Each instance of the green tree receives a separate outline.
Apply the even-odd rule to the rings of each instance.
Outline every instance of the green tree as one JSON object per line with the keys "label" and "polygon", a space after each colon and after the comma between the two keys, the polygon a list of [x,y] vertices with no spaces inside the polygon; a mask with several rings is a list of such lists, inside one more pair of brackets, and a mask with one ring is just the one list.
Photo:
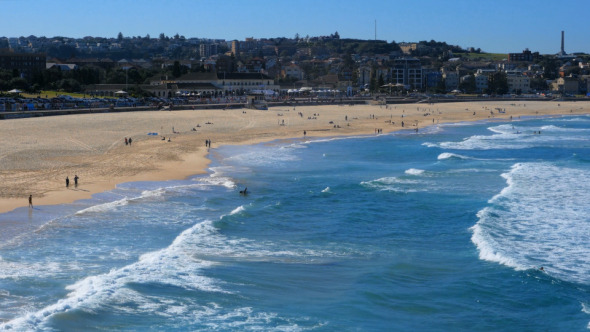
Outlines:
{"label": "green tree", "polygon": [[372,92],[374,92],[378,90],[377,83],[376,70],[372,70],[371,73],[369,89]]}
{"label": "green tree", "polygon": [[508,88],[507,77],[505,73],[499,71],[490,75],[488,79],[488,92],[492,94],[496,94],[500,95],[508,93]]}
{"label": "green tree", "polygon": [[445,79],[443,78],[441,78],[437,84],[436,89],[435,87],[435,92],[441,94],[447,93],[446,92],[446,86]]}
{"label": "green tree", "polygon": [[179,61],[174,61],[173,70],[172,68],[172,73],[173,77],[177,78],[181,76],[182,73],[181,68]]}
{"label": "green tree", "polygon": [[382,87],[385,84],[384,79],[382,74],[380,74],[378,79],[377,86],[378,89]]}
{"label": "green tree", "polygon": [[14,78],[12,78],[9,83],[9,86],[12,88],[19,89],[24,91],[28,91],[29,89],[29,84],[26,79],[18,77]]}
{"label": "green tree", "polygon": [[545,79],[556,79],[558,75],[559,66],[558,61],[553,57],[545,56],[540,60],[539,65],[543,67],[544,73],[543,75]]}
{"label": "green tree", "polygon": [[81,90],[81,86],[79,82],[77,80],[73,79],[63,79],[57,82],[56,83],[56,88],[61,91],[62,90],[68,92],[80,92]]}
{"label": "green tree", "polygon": [[475,77],[473,73],[469,74],[468,78],[464,79],[459,85],[459,89],[465,92],[470,94],[475,93],[476,89]]}
{"label": "green tree", "polygon": [[530,88],[536,91],[544,91],[548,90],[548,86],[546,80],[542,78],[532,78],[530,81]]}

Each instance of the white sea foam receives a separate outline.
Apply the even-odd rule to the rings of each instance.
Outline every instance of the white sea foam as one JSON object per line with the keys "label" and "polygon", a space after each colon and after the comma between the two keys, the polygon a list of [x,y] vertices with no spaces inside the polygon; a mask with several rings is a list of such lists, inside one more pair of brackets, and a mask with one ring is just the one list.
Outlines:
{"label": "white sea foam", "polygon": [[43,276],[50,277],[58,274],[69,268],[67,266],[71,263],[59,263],[51,261],[29,262],[14,261],[0,260],[0,279],[16,279],[30,277]]}
{"label": "white sea foam", "polygon": [[[219,287],[215,280],[204,276],[200,271],[216,264],[215,261],[257,261],[306,264],[322,264],[335,258],[348,257],[352,254],[364,254],[353,250],[334,251],[311,248],[302,248],[296,245],[290,246],[280,243],[240,238],[229,238],[219,233],[213,222],[207,221],[196,224],[179,234],[167,248],[141,255],[137,262],[106,273],[85,278],[67,287],[69,294],[55,303],[0,324],[0,329],[27,330],[43,330],[47,321],[55,315],[75,309],[91,312],[105,308],[131,314],[152,314],[175,318],[178,313],[191,313],[187,317],[210,316],[207,325],[224,320],[217,317],[226,309],[215,306],[204,307],[200,304],[187,302],[179,303],[149,296],[130,286],[136,284],[146,285],[153,284],[170,285],[189,290],[228,293]],[[258,320],[263,327],[264,317],[273,313],[235,312],[236,317],[243,317],[248,322],[232,322],[238,326],[255,326]],[[232,215],[244,210],[244,206],[239,206],[227,215]],[[14,271],[19,270],[20,266],[11,266],[7,269]],[[32,274],[37,267],[31,266],[26,269]],[[59,270],[60,266],[54,266],[51,270]],[[4,259],[0,264],[8,264]]]}
{"label": "white sea foam", "polygon": [[299,160],[294,151],[300,148],[299,147],[287,146],[265,147],[251,146],[237,152],[227,159],[235,161],[238,164],[249,166],[278,165],[288,162]]}
{"label": "white sea foam", "polygon": [[446,152],[440,154],[439,155],[437,158],[439,160],[458,159],[472,159],[470,157],[458,154]]}
{"label": "white sea foam", "polygon": [[[151,198],[160,197],[164,195],[167,191],[167,189],[165,188],[157,188],[159,189],[152,190],[148,190],[142,191],[141,195],[137,198]],[[183,186],[176,186],[179,187],[185,187]]]}
{"label": "white sea foam", "polygon": [[542,126],[538,129],[544,133],[544,132],[555,133],[567,132],[574,133],[580,133],[589,132],[590,130],[590,129],[582,128],[574,128],[560,127],[553,125],[549,125],[545,126]]}
{"label": "white sea foam", "polygon": [[50,305],[35,312],[31,312],[0,325],[0,329],[29,330],[43,329],[46,321],[54,315],[74,309],[93,310],[105,304],[111,304],[121,308],[125,308],[124,304],[133,301],[141,304],[135,310],[141,310],[149,307],[150,299],[127,287],[132,283],[140,283],[144,284],[157,283],[172,285],[183,288],[212,292],[224,292],[217,287],[212,279],[202,276],[199,270],[213,263],[194,259],[191,248],[186,245],[194,242],[194,237],[201,238],[200,232],[207,233],[214,232],[210,222],[204,222],[194,226],[180,234],[170,246],[162,250],[142,255],[137,262],[101,275],[91,276],[81,280],[74,284],[67,287],[70,292],[66,297]]}
{"label": "white sea foam", "polygon": [[117,200],[94,205],[76,212],[75,215],[81,215],[87,213],[98,213],[102,212],[111,211],[119,207],[128,205],[131,202],[137,200],[155,198],[163,196],[167,192],[167,188],[159,188],[151,190],[146,190],[142,191],[139,195],[130,197],[125,195],[123,198]]}
{"label": "white sea foam", "polygon": [[421,175],[426,171],[419,169],[411,168],[407,170],[406,169],[405,174],[410,175]]}
{"label": "white sea foam", "polygon": [[236,184],[235,183],[231,178],[223,176],[221,176],[216,173],[215,173],[208,177],[200,177],[196,179],[199,182],[206,185],[221,186],[225,187],[229,189],[235,188]]}
{"label": "white sea foam", "polygon": [[479,221],[472,228],[473,233],[472,240],[479,250],[481,259],[497,262],[518,269],[528,269],[543,266],[548,273],[560,279],[579,283],[590,284],[590,249],[587,245],[587,240],[590,236],[590,224],[588,215],[590,211],[590,183],[580,180],[590,177],[590,171],[560,167],[546,163],[520,163],[513,165],[511,171],[502,175],[506,180],[507,186],[490,200],[488,206],[478,212]]}
{"label": "white sea foam", "polygon": [[330,192],[330,187],[327,187],[320,192],[324,193]]}
{"label": "white sea foam", "polygon": [[123,206],[128,205],[130,199],[126,197],[127,198],[125,198],[110,202],[94,205],[76,212],[75,214],[77,215],[81,215],[87,213],[97,213],[114,210],[115,208]]}
{"label": "white sea foam", "polygon": [[503,124],[501,125],[490,127],[487,129],[495,133],[502,134],[507,134],[514,133],[516,129],[517,130],[514,126],[514,125],[507,124]]}
{"label": "white sea foam", "polygon": [[381,191],[390,191],[392,192],[403,193],[421,192],[427,190],[423,182],[415,179],[415,177],[410,178],[400,177],[384,177],[374,180],[361,182],[362,187],[363,186]]}
{"label": "white sea foam", "polygon": [[437,143],[425,142],[421,144],[424,146],[432,148],[435,147],[439,147],[441,146]]}
{"label": "white sea foam", "polygon": [[582,122],[586,122],[590,121],[590,116],[586,115],[585,117],[566,117],[557,119],[553,119],[552,121],[557,122],[575,122],[577,123]]}
{"label": "white sea foam", "polygon": [[245,207],[242,205],[236,208],[232,211],[231,210],[230,215],[234,215],[239,213],[245,211]]}

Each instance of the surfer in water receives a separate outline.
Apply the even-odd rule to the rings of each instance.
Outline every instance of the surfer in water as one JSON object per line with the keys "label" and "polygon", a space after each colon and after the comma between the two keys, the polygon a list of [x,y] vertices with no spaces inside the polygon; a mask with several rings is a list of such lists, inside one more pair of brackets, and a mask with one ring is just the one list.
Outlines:
{"label": "surfer in water", "polygon": [[239,193],[242,195],[247,195],[248,194],[247,190],[247,186],[245,189],[240,191]]}

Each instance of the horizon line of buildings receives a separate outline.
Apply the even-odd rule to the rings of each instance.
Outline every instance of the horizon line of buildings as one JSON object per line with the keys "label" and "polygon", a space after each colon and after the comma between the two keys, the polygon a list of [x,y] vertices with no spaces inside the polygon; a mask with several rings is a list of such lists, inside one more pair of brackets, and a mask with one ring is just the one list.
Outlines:
{"label": "horizon line of buildings", "polygon": [[[243,41],[235,40],[227,43],[229,50],[224,54],[219,53],[218,42],[225,42],[221,40],[190,39],[194,42],[198,41],[201,58],[197,60],[175,60],[189,68],[195,65],[200,66],[211,72],[228,74],[238,80],[227,84],[211,75],[197,82],[187,81],[187,75],[174,81],[164,80],[159,85],[176,83],[176,87],[193,83],[199,85],[200,92],[205,93],[225,94],[234,87],[244,90],[266,86],[273,90],[281,90],[280,86],[274,82],[275,77],[289,81],[288,85],[294,88],[305,85],[315,87],[350,91],[355,81],[354,87],[362,90],[372,85],[377,78],[384,83],[402,86],[408,90],[429,90],[443,88],[447,91],[457,90],[463,83],[470,83],[478,94],[487,90],[490,75],[498,71],[505,72],[509,93],[531,93],[531,78],[543,78],[543,68],[531,63],[541,58],[539,52],[532,52],[527,49],[520,53],[509,53],[506,61],[469,67],[468,63],[463,63],[460,58],[453,58],[451,52],[446,53],[451,57],[443,68],[424,67],[420,59],[411,57],[412,52],[421,47],[418,43],[399,43],[401,51],[389,54],[369,56],[352,55],[356,67],[345,67],[340,57],[326,59],[322,57],[301,61],[309,68],[319,68],[328,74],[310,79],[303,68],[295,60],[281,66],[279,54],[294,54],[304,52],[306,56],[311,57],[311,48],[297,49],[292,42],[281,46],[269,44],[253,38],[247,38]],[[23,77],[30,76],[33,72],[54,67],[63,71],[74,70],[82,66],[90,64],[105,68],[148,68],[154,65],[152,60],[137,59],[133,60],[89,59],[85,58],[75,59],[68,64],[55,59],[46,59],[44,53],[17,53],[0,49],[0,68],[11,70],[18,70]],[[565,70],[560,70],[558,80],[547,82],[553,90],[565,93],[589,92],[588,84],[589,64],[579,62],[579,66],[585,75],[578,77],[566,77]],[[564,49],[564,31],[561,31],[561,50],[556,56],[565,63],[563,67],[571,66],[570,61],[576,58],[567,54]],[[253,57],[246,61],[232,63],[234,54],[244,54],[244,52]],[[253,82],[251,73],[263,75],[267,84]],[[174,60],[163,60],[158,62],[162,68],[174,65]],[[253,55],[256,51],[260,57]],[[150,82],[149,86],[157,85]]]}

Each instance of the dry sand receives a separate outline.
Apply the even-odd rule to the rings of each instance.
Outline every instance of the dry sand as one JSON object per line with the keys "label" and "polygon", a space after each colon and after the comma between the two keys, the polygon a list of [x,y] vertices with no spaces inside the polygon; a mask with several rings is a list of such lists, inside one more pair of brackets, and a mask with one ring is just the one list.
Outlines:
{"label": "dry sand", "polygon": [[[0,120],[0,214],[28,204],[28,196],[33,195],[34,205],[47,205],[65,203],[87,198],[96,193],[113,189],[117,184],[132,181],[182,179],[188,176],[205,172],[209,162],[204,140],[211,139],[213,149],[223,144],[250,144],[281,139],[302,139],[306,130],[306,138],[364,134],[373,135],[378,128],[384,133],[402,129],[415,129],[440,123],[496,119],[504,120],[529,115],[572,114],[590,114],[590,102],[546,102],[515,101],[505,102],[485,101],[430,104],[403,104],[383,106],[370,105],[344,106],[322,106],[274,107],[266,111],[243,109],[219,110],[188,110],[87,114]],[[133,138],[133,145],[125,146],[124,137]],[[79,185],[74,188],[73,179],[76,174],[80,177]],[[70,188],[65,187],[66,175],[70,178]],[[496,108],[505,109],[506,113],[499,113]],[[147,133],[159,133],[153,137]]]}

